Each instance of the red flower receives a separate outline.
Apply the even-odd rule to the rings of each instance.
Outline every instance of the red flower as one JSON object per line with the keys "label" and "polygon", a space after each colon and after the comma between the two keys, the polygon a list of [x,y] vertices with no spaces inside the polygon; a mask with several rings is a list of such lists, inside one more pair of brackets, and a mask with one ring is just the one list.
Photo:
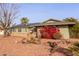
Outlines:
{"label": "red flower", "polygon": [[60,31],[57,27],[47,26],[45,26],[41,28],[40,32],[43,38],[47,38],[50,39],[48,38],[52,39],[55,32],[56,33]]}

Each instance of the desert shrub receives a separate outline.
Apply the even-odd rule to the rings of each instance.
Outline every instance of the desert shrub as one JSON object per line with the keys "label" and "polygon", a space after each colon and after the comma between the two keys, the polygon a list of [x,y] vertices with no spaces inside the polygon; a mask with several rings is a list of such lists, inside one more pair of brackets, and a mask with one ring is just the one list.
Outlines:
{"label": "desert shrub", "polygon": [[59,33],[54,33],[53,38],[56,39],[60,39],[61,38],[61,34]]}
{"label": "desert shrub", "polygon": [[79,43],[77,42],[75,43],[74,43],[72,47],[69,48],[73,51],[78,51],[79,49]]}
{"label": "desert shrub", "polygon": [[51,48],[53,48],[57,46],[57,43],[55,42],[51,42],[49,41],[47,42]]}
{"label": "desert shrub", "polygon": [[60,47],[59,46],[56,50],[56,51],[61,53],[65,55],[66,56],[73,56],[73,55],[72,51],[66,48]]}
{"label": "desert shrub", "polygon": [[27,43],[26,37],[25,39],[24,37],[21,41],[22,45],[23,44]]}
{"label": "desert shrub", "polygon": [[68,49],[72,51],[74,55],[79,56],[79,43],[77,42],[75,43],[74,43],[72,47],[68,47],[70,48]]}
{"label": "desert shrub", "polygon": [[31,38],[31,40],[27,40],[28,43],[39,44],[42,42],[38,39],[36,38]]}
{"label": "desert shrub", "polygon": [[29,43],[35,43],[35,39],[31,38],[32,39],[26,41]]}
{"label": "desert shrub", "polygon": [[51,42],[49,41],[47,42],[50,48],[49,50],[50,54],[48,55],[52,55],[52,53],[54,53],[58,47],[57,43],[55,42]]}
{"label": "desert shrub", "polygon": [[78,47],[79,49],[79,43],[77,41],[75,44],[74,42],[74,46]]}
{"label": "desert shrub", "polygon": [[79,56],[79,52],[78,47],[70,47],[69,50],[72,51],[73,55],[78,56]]}

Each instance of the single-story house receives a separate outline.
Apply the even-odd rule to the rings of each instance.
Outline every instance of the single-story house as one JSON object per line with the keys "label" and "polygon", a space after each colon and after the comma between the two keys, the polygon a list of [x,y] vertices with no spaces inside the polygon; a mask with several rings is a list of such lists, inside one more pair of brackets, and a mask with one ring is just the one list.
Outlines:
{"label": "single-story house", "polygon": [[[41,27],[46,26],[46,25],[49,26],[57,26],[55,27],[59,28],[61,34],[65,39],[69,39],[70,37],[69,27],[73,26],[74,24],[75,26],[75,22],[66,22],[53,19],[48,19],[50,20],[47,20],[41,23],[36,23],[24,24],[20,24],[13,27],[12,28],[12,33],[18,33],[20,33],[16,35],[18,35],[22,34],[23,36],[26,35],[27,32],[33,30],[31,29],[36,28],[35,32],[36,32],[37,37],[39,37],[41,35],[40,32]],[[14,35],[15,35],[16,34],[14,34]]]}

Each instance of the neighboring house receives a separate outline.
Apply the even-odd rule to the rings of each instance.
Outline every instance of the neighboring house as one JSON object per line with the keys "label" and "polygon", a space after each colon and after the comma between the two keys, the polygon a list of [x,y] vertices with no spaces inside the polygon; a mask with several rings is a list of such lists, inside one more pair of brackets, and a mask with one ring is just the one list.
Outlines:
{"label": "neighboring house", "polygon": [[[12,30],[13,33],[19,33],[17,34],[18,35],[22,34],[23,37],[25,35],[26,36],[26,33],[27,33],[32,30],[33,28],[36,28],[36,30],[32,32],[36,32],[37,37],[40,37],[42,35],[40,34],[40,29],[41,29],[41,27],[48,25],[47,26],[56,26],[57,28],[59,28],[61,34],[65,39],[69,39],[70,38],[70,35],[69,34],[71,33],[69,32],[69,27],[73,26],[75,23],[74,22],[63,22],[58,20],[50,19],[41,23],[31,23],[31,24],[27,24],[28,25],[20,24],[20,25],[17,25],[13,27]],[[23,33],[23,34],[22,33]],[[15,34],[14,35],[15,35]]]}

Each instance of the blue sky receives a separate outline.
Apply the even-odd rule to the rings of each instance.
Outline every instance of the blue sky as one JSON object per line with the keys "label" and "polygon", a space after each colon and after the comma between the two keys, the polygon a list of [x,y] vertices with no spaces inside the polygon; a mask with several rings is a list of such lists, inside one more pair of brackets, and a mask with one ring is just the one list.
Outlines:
{"label": "blue sky", "polygon": [[20,23],[20,19],[23,17],[27,17],[30,21],[29,20],[30,23],[41,22],[51,18],[59,20],[61,20],[68,17],[73,17],[77,19],[79,19],[79,4],[75,3],[76,4],[73,4],[69,3],[71,4],[65,3],[24,3],[26,4],[22,3],[24,4],[18,4],[19,8],[19,17],[16,21],[17,24]]}

